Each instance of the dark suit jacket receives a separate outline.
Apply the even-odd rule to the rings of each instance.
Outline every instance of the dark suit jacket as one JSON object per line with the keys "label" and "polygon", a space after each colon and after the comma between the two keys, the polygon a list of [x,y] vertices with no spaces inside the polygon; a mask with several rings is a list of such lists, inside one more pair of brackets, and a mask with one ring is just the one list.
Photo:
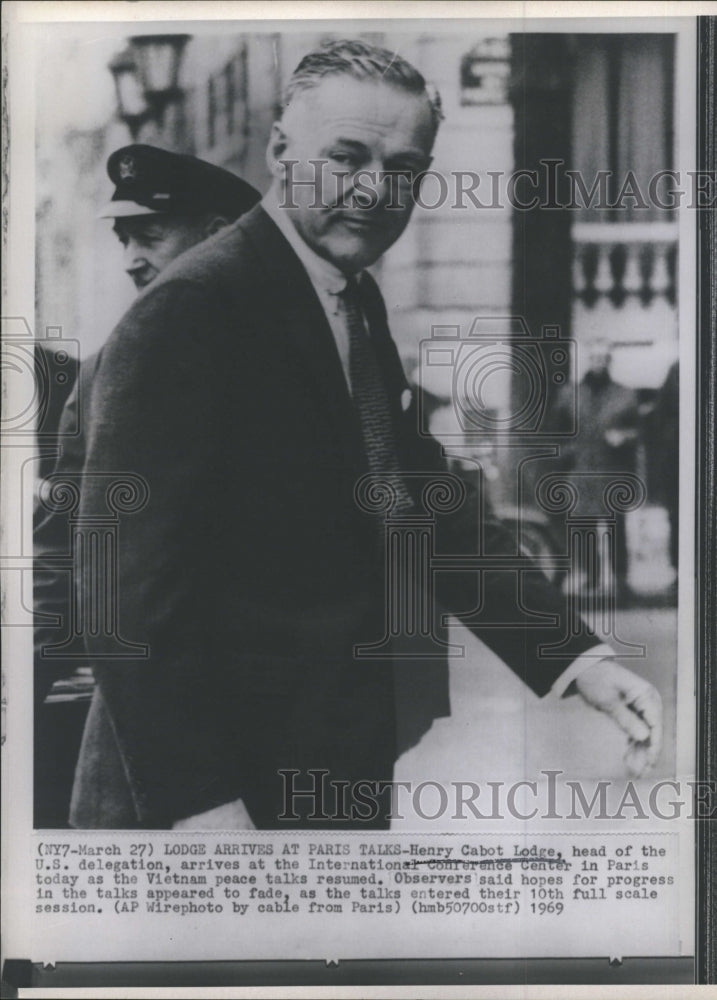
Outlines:
{"label": "dark suit jacket", "polygon": [[[103,637],[89,639],[99,685],[120,748],[140,824],[159,827],[241,796],[258,827],[282,827],[278,769],[326,768],[333,780],[390,779],[396,751],[393,676],[387,661],[354,661],[353,644],[381,639],[384,631],[384,569],[374,521],[354,502],[354,484],[368,470],[360,432],[331,330],[307,274],[275,225],[259,206],[236,223],[175,261],[135,302],[105,345],[92,389],[90,430],[85,471],[131,471],[146,478],[151,498],[144,509],[121,519],[119,561],[119,622],[124,639],[150,645],[148,659],[102,663]],[[367,311],[371,333],[386,382],[403,468],[427,473],[445,468],[437,443],[419,437],[415,412],[400,409],[405,380],[378,290],[369,281]],[[476,631],[539,694],[545,693],[568,662],[539,660],[537,646],[556,637],[550,626]],[[438,547],[445,552],[476,552],[477,508],[470,505],[438,519]],[[472,611],[479,599],[475,573],[444,573],[439,595],[451,612]],[[511,573],[486,572],[480,596],[486,616],[497,622],[516,589]],[[522,597],[527,609],[564,616],[564,599],[537,573],[525,576]],[[82,516],[105,514],[104,486],[89,476],[83,488]],[[484,532],[487,551],[510,550],[498,525],[489,524]],[[567,660],[591,643],[577,638]]]}

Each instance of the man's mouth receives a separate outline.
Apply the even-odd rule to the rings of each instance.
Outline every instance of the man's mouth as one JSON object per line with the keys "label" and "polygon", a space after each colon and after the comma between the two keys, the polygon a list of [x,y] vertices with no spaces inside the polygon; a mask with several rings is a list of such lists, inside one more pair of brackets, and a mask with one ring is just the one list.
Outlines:
{"label": "man's mouth", "polygon": [[365,233],[376,231],[381,228],[381,220],[367,213],[361,216],[353,215],[342,215],[340,218],[341,223],[349,229],[356,232]]}
{"label": "man's mouth", "polygon": [[134,272],[130,275],[137,289],[141,289],[145,287],[154,279],[155,275],[154,271],[150,270],[146,270],[148,271]]}

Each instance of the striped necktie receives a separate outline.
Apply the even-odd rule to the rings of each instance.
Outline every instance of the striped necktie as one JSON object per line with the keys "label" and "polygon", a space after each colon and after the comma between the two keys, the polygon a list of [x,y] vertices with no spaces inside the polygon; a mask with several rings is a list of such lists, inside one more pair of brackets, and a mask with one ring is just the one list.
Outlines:
{"label": "striped necktie", "polygon": [[388,397],[375,352],[367,331],[361,306],[361,294],[359,285],[355,277],[350,277],[345,288],[338,297],[348,333],[349,345],[349,373],[353,402],[359,418],[370,473],[380,476],[390,483],[396,495],[396,503],[391,513],[406,513],[413,509],[414,505],[401,473]]}

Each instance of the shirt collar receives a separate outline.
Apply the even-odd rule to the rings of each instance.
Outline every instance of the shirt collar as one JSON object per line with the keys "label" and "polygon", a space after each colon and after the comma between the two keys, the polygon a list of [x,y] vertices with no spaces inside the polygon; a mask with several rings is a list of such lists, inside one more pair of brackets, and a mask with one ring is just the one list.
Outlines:
{"label": "shirt collar", "polygon": [[338,295],[346,289],[347,276],[339,269],[313,251],[302,238],[293,224],[288,211],[279,207],[278,197],[274,187],[270,189],[261,201],[262,207],[278,227],[300,260],[315,287],[331,295]]}

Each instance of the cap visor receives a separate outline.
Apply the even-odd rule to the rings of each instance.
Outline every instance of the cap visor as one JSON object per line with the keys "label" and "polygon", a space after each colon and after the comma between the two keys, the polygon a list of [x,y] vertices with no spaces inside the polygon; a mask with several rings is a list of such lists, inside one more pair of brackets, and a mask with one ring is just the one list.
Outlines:
{"label": "cap visor", "polygon": [[130,201],[111,201],[98,213],[97,218],[117,218],[161,214],[166,214],[150,207],[146,206]]}

